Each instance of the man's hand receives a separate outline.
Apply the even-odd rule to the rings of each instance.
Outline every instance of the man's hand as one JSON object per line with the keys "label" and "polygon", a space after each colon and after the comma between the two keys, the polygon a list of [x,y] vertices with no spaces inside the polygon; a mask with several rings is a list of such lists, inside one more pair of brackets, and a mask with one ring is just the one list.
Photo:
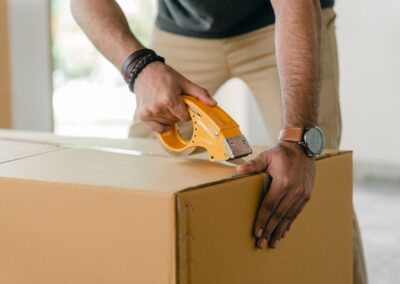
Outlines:
{"label": "man's hand", "polygon": [[[159,62],[153,62],[145,67],[140,73],[135,81],[135,93],[137,97],[138,116],[154,130],[159,133],[166,131],[171,125],[179,121],[185,121],[190,119],[188,112],[181,96],[182,94],[194,96],[207,105],[213,106],[217,104],[215,100],[210,97],[207,91],[191,82],[167,65]],[[79,24],[97,48],[120,70],[125,59],[136,50],[143,48],[142,44],[137,40],[130,30],[127,19],[118,4],[115,0],[71,0],[71,7],[72,13]]]}
{"label": "man's hand", "polygon": [[300,145],[293,143],[280,141],[268,150],[260,154],[254,159],[242,165],[237,167],[238,171],[244,173],[260,172],[264,171],[272,177],[272,181],[269,189],[263,199],[257,214],[254,227],[254,235],[257,239],[257,247],[262,248],[270,247],[276,248],[280,240],[284,238],[292,223],[310,199],[312,190],[315,170],[315,161],[305,155],[304,151]]}
{"label": "man's hand", "polygon": [[165,132],[170,126],[180,121],[187,121],[191,119],[182,98],[182,94],[190,95],[195,97],[204,103],[214,107],[217,103],[209,94],[206,90],[196,85],[185,78],[169,66],[159,62],[155,62],[148,65],[138,76],[135,82],[135,92],[137,99],[138,117],[148,125],[155,131],[159,133]]}

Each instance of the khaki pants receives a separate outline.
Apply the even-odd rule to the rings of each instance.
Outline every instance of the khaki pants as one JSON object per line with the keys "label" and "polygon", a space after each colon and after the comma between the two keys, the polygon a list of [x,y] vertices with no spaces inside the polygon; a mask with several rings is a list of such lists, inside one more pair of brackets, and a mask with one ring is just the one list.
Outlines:
{"label": "khaki pants", "polygon": [[[274,26],[272,25],[242,35],[221,39],[200,39],[172,34],[156,29],[153,35],[153,47],[158,53],[166,58],[168,64],[190,80],[214,94],[217,89],[230,78],[236,77],[242,79],[249,87],[256,101],[269,137],[271,137],[271,141],[265,141],[266,145],[272,145],[278,136],[281,126],[282,117],[281,110],[281,99],[279,79],[276,62],[274,40]],[[327,148],[339,148],[341,133],[341,120],[338,85],[338,63],[335,30],[335,14],[333,9],[323,9],[323,68],[320,103],[319,125],[323,130],[325,135]],[[360,235],[356,219],[354,216],[354,238],[353,242],[354,264],[354,283],[367,283],[367,279]],[[135,117],[134,122],[130,130],[130,136],[141,137],[155,137],[149,127]]]}

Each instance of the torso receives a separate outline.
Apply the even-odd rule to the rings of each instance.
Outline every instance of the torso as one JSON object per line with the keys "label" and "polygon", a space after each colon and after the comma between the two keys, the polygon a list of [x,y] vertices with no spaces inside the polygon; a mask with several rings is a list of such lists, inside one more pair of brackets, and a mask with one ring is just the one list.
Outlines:
{"label": "torso", "polygon": [[[242,34],[274,23],[275,19],[274,13],[270,2],[266,0],[164,0],[159,0],[159,9],[156,24],[158,28],[170,32],[183,35],[202,38],[222,38]],[[321,7],[325,8],[334,6],[334,0],[321,0]]]}

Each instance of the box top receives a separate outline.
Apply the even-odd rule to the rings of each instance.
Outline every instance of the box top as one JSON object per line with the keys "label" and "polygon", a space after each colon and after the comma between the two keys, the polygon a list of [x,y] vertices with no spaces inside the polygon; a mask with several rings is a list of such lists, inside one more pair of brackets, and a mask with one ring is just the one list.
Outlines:
{"label": "box top", "polygon": [[12,160],[21,159],[21,158],[38,154],[49,151],[57,147],[54,145],[46,143],[36,143],[24,141],[19,141],[9,139],[11,140],[0,140],[0,163],[4,163]]}
{"label": "box top", "polygon": [[0,140],[3,139],[28,142],[33,143],[42,143],[75,147],[78,146],[81,148],[88,147],[105,147],[109,148],[133,150],[148,153],[165,154],[165,151],[160,147],[155,147],[158,145],[157,141],[149,140],[151,139],[139,138],[116,139],[108,138],[81,137],[69,136],[62,136],[47,132],[41,132],[17,130],[0,129]]}
{"label": "box top", "polygon": [[158,156],[134,155],[123,154],[87,149],[60,148],[60,150],[0,165],[0,177],[34,180],[49,182],[56,182],[111,187],[116,188],[141,190],[155,192],[176,192],[194,186],[230,178],[236,174],[234,167],[224,165],[203,160],[183,159]]}
{"label": "box top", "polygon": [[[0,177],[72,184],[87,185],[163,193],[172,193],[217,182],[221,182],[232,179],[237,178],[235,166],[224,163],[209,162],[206,152],[186,157],[174,157],[167,154],[162,148],[159,142],[153,139],[132,139],[107,141],[103,139],[89,139],[84,143],[79,143],[79,138],[74,138],[73,143],[67,138],[60,137],[56,139],[49,136],[46,140],[63,144],[65,141],[69,146],[56,146],[49,144],[38,144],[26,142],[0,140],[0,143],[7,143],[7,147],[0,147],[4,151],[3,156],[11,149],[17,153],[30,153],[37,148],[40,154],[35,155],[7,163],[0,164]],[[267,147],[253,146],[254,154],[245,158],[250,159],[262,151]]]}

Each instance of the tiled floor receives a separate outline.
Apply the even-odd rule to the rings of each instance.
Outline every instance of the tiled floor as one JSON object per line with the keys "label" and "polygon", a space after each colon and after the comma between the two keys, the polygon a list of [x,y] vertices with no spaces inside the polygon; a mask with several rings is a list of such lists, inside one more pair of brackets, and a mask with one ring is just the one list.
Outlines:
{"label": "tiled floor", "polygon": [[362,232],[365,253],[370,284],[396,284],[400,283],[400,184],[386,184],[382,182],[359,182],[355,183],[354,203]]}

